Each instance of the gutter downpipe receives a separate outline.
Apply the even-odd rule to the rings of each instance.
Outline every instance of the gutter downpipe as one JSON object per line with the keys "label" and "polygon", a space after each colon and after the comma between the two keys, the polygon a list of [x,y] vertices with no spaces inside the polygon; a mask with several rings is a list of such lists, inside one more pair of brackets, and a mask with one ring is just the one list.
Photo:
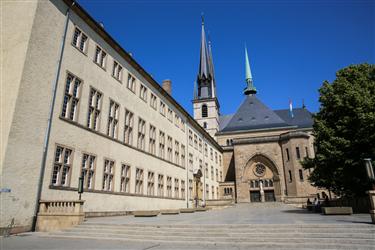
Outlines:
{"label": "gutter downpipe", "polygon": [[189,173],[189,161],[188,163],[189,155],[189,145],[188,136],[189,126],[187,125],[190,125],[187,119],[185,122],[186,144],[185,160],[186,174],[186,208],[189,208],[189,196],[190,192],[189,187],[190,187],[189,180],[188,171]]}
{"label": "gutter downpipe", "polygon": [[71,8],[75,5],[75,1],[73,1],[72,5],[67,8],[64,30],[61,43],[59,59],[58,58],[57,64],[56,73],[53,85],[52,93],[52,97],[50,105],[48,120],[44,141],[43,148],[43,152],[40,171],[38,187],[33,219],[32,224],[32,231],[35,231],[36,227],[37,217],[39,210],[39,201],[41,197],[42,189],[43,185],[44,175],[46,164],[47,152],[49,143],[51,128],[54,109],[57,89],[58,84],[58,80],[60,75],[62,60],[64,50],[67,31],[68,26],[69,22],[70,12]]}

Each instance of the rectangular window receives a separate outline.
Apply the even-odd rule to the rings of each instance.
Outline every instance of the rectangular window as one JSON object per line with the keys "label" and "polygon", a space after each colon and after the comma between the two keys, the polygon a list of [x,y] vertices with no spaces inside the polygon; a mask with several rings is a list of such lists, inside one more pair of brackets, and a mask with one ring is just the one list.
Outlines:
{"label": "rectangular window", "polygon": [[73,157],[72,153],[72,149],[60,146],[57,146],[56,148],[54,161],[52,177],[51,184],[54,186],[69,186],[70,184],[70,174],[72,166],[72,157]]}
{"label": "rectangular window", "polygon": [[188,131],[189,137],[189,145],[193,146],[193,135],[191,130],[189,128],[189,133]]}
{"label": "rectangular window", "polygon": [[134,116],[133,113],[126,109],[125,110],[125,118],[124,135],[124,143],[130,145],[132,145],[133,141],[133,125],[134,121],[133,116]]}
{"label": "rectangular window", "polygon": [[209,179],[209,172],[208,163],[205,163],[205,175],[206,179]]}
{"label": "rectangular window", "polygon": [[300,152],[299,147],[296,147],[296,153],[297,159],[298,159],[302,158],[300,156]]}
{"label": "rectangular window", "polygon": [[148,172],[148,176],[147,189],[147,195],[152,196],[154,196],[154,188],[155,190],[154,183],[154,173],[152,172]]}
{"label": "rectangular window", "polygon": [[216,151],[215,152],[215,162],[217,165],[218,161],[218,155]]}
{"label": "rectangular window", "polygon": [[140,118],[139,117],[138,124],[138,136],[137,145],[138,149],[145,150],[145,140],[146,124],[144,120]]}
{"label": "rectangular window", "polygon": [[304,181],[303,170],[301,169],[299,169],[299,175],[300,181]]}
{"label": "rectangular window", "polygon": [[193,182],[190,178],[189,180],[189,197],[192,198],[194,198],[192,196],[193,186]]}
{"label": "rectangular window", "polygon": [[87,44],[88,38],[81,30],[76,27],[74,33],[72,43],[72,45],[85,54],[86,54],[87,50]]}
{"label": "rectangular window", "polygon": [[168,110],[167,117],[170,122],[173,122],[173,112],[169,107]]}
{"label": "rectangular window", "polygon": [[216,169],[216,179],[217,183],[219,180],[219,176],[218,169]]}
{"label": "rectangular window", "polygon": [[105,69],[106,67],[106,59],[107,55],[105,51],[101,48],[98,46],[96,46],[95,54],[94,58],[94,62],[102,68]]}
{"label": "rectangular window", "polygon": [[203,163],[202,159],[199,159],[199,168],[202,173],[203,173]]}
{"label": "rectangular window", "polygon": [[205,189],[206,193],[206,199],[209,199],[209,186],[210,185],[206,184],[206,191]]}
{"label": "rectangular window", "polygon": [[222,164],[222,159],[220,154],[219,156],[219,165],[221,168]]}
{"label": "rectangular window", "polygon": [[99,124],[101,111],[101,107],[102,93],[95,89],[91,87],[90,89],[89,96],[89,103],[88,112],[87,123],[87,127],[94,130],[99,130]]}
{"label": "rectangular window", "polygon": [[114,165],[114,161],[105,159],[107,160],[104,160],[104,170],[103,177],[102,190],[109,191],[113,191],[113,181]]}
{"label": "rectangular window", "polygon": [[174,182],[175,182],[174,185],[174,198],[179,198],[179,179],[176,178]]}
{"label": "rectangular window", "polygon": [[173,144],[172,139],[169,135],[167,138],[167,160],[171,162],[173,161]]}
{"label": "rectangular window", "polygon": [[139,94],[140,98],[146,102],[147,102],[147,88],[142,84],[140,84],[140,92]]}
{"label": "rectangular window", "polygon": [[202,152],[202,140],[203,139],[199,138],[199,152]]}
{"label": "rectangular window", "polygon": [[198,149],[198,138],[196,134],[194,134],[194,148],[197,149]]}
{"label": "rectangular window", "polygon": [[215,167],[211,166],[211,180],[214,180],[214,168]]}
{"label": "rectangular window", "polygon": [[81,175],[84,179],[84,188],[87,189],[94,189],[94,183],[95,169],[96,157],[93,155],[87,154],[83,154],[82,161],[81,171]]}
{"label": "rectangular window", "polygon": [[289,182],[292,182],[292,174],[291,170],[288,171],[289,175]]}
{"label": "rectangular window", "polygon": [[177,127],[179,127],[179,117],[176,113],[175,116],[174,122]]}
{"label": "rectangular window", "polygon": [[128,74],[127,87],[130,90],[135,93],[136,85],[136,81],[135,77],[134,77],[130,74]]}
{"label": "rectangular window", "polygon": [[156,155],[156,128],[154,126],[150,125],[149,136],[149,153],[150,153],[154,155]]}
{"label": "rectangular window", "polygon": [[161,131],[159,131],[159,157],[163,159],[165,158],[165,133]]}
{"label": "rectangular window", "polygon": [[158,177],[158,195],[159,197],[163,197],[164,195],[164,175],[159,174]]}
{"label": "rectangular window", "polygon": [[287,161],[291,160],[290,159],[289,150],[290,149],[286,148],[286,151]]}
{"label": "rectangular window", "polygon": [[113,138],[116,138],[117,140],[118,132],[118,128],[119,110],[119,104],[115,102],[112,100],[110,100],[109,113],[108,118],[107,131],[107,135]]}
{"label": "rectangular window", "polygon": [[184,199],[185,199],[185,181],[181,180],[181,198]]}
{"label": "rectangular window", "polygon": [[222,170],[221,172],[220,170],[220,182],[224,181],[223,180]]}
{"label": "rectangular window", "polygon": [[167,197],[171,198],[172,196],[172,177],[167,176]]}
{"label": "rectangular window", "polygon": [[179,159],[180,161],[180,154],[179,149],[180,151],[179,142],[177,141],[175,141],[175,156],[174,161],[175,159],[175,164],[179,165],[180,164]]}
{"label": "rectangular window", "polygon": [[114,61],[112,75],[113,77],[120,81],[122,81],[122,72],[123,68],[122,67],[118,62]]}
{"label": "rectangular window", "polygon": [[192,170],[193,168],[193,154],[189,153],[189,169]]}
{"label": "rectangular window", "polygon": [[153,109],[157,110],[157,98],[152,92],[151,94],[150,101],[150,105]]}
{"label": "rectangular window", "polygon": [[213,150],[214,149],[210,148],[210,159],[213,160]]}
{"label": "rectangular window", "polygon": [[161,113],[164,117],[166,114],[166,107],[164,102],[162,101],[160,101],[160,106],[159,111],[160,109],[160,115]]}
{"label": "rectangular window", "polygon": [[64,96],[63,104],[62,109],[61,116],[65,118],[69,119],[73,121],[77,121],[78,117],[78,112],[77,112],[79,101],[80,92],[81,86],[81,80],[79,79],[75,76],[69,73],[68,73],[66,81]]}
{"label": "rectangular window", "polygon": [[182,118],[181,121],[180,127],[183,132],[185,132],[185,122]]}
{"label": "rectangular window", "polygon": [[204,146],[205,156],[208,156],[208,147],[207,143],[203,144],[206,146]]}
{"label": "rectangular window", "polygon": [[129,165],[122,164],[121,169],[121,176],[120,191],[123,192],[130,193],[130,180],[131,176],[130,167]]}
{"label": "rectangular window", "polygon": [[186,159],[185,154],[185,147],[182,143],[181,146],[181,166],[185,168],[186,163],[185,162]]}
{"label": "rectangular window", "polygon": [[139,168],[136,168],[136,174],[135,178],[136,176],[135,187],[135,193],[138,194],[143,194],[143,170]]}
{"label": "rectangular window", "polygon": [[214,199],[215,195],[215,190],[214,186],[211,186],[211,196],[212,194],[211,198]]}

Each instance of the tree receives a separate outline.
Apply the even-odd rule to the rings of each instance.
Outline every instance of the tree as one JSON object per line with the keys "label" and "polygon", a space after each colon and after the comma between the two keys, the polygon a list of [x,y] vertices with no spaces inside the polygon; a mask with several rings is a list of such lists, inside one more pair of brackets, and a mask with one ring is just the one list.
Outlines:
{"label": "tree", "polygon": [[363,158],[372,158],[374,165],[375,155],[375,65],[363,64],[359,65],[352,65],[346,68],[339,70],[336,74],[336,79],[331,83],[325,81],[319,90],[320,96],[319,100],[321,104],[320,110],[314,117],[313,133],[315,137],[315,146],[316,150],[314,159],[307,159],[302,162],[303,168],[314,168],[309,179],[314,186],[325,188],[339,195],[350,196],[363,196],[370,187],[370,181],[367,179]]}

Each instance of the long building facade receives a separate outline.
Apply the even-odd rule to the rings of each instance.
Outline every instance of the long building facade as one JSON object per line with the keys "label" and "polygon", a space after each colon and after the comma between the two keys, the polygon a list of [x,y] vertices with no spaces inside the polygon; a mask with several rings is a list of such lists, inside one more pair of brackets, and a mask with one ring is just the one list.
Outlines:
{"label": "long building facade", "polygon": [[240,202],[283,200],[287,196],[304,197],[318,192],[307,181],[308,172],[302,170],[299,161],[303,157],[313,157],[312,115],[305,109],[296,110],[294,118],[289,117],[285,110],[273,111],[269,109],[256,98],[256,91],[245,92],[245,100],[235,115],[222,116],[217,95],[211,47],[206,41],[203,23],[202,28],[200,62],[193,100],[194,118],[172,97],[170,79],[160,85],[84,9],[72,0],[51,0],[49,1],[7,2],[3,3],[3,68],[1,129],[1,229],[13,224],[20,231],[30,230],[34,224],[40,200],[77,200],[79,176],[83,178],[84,192],[82,196],[85,212],[107,212],[164,209],[204,206],[206,201],[227,198]]}

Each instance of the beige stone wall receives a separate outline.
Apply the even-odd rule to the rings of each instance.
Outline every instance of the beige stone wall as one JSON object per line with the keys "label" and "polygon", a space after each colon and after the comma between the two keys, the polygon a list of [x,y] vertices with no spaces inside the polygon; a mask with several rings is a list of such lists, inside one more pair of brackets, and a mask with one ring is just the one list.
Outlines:
{"label": "beige stone wall", "polygon": [[[6,106],[9,111],[8,115],[8,122],[3,123],[6,127],[11,122],[10,127],[3,132],[9,133],[2,163],[1,187],[11,188],[11,193],[1,193],[1,227],[8,226],[12,218],[14,218],[16,227],[30,228],[35,207],[37,188],[39,177],[44,137],[46,129],[49,106],[51,98],[52,83],[54,78],[64,21],[64,16],[48,1],[8,2],[4,3],[6,12],[5,19],[6,29],[12,29],[8,33],[15,33],[14,35],[4,36],[4,43],[8,53],[13,53],[19,45],[20,51],[15,53],[14,64],[9,59],[9,67],[5,68],[4,74],[10,77],[5,78],[3,92],[9,95],[9,100]],[[58,2],[58,8],[62,7],[61,2]],[[8,48],[14,46],[14,50]]]}
{"label": "beige stone wall", "polygon": [[8,138],[10,133],[13,115],[16,108],[17,96],[20,90],[22,78],[22,73],[26,58],[33,23],[37,6],[37,1],[30,1],[26,2],[16,1],[5,1],[1,3],[1,34],[2,38],[0,42],[1,52],[1,62],[2,72],[0,100],[1,100],[1,110],[2,110],[0,119],[1,129],[1,140],[0,145],[1,151],[0,160],[0,172],[1,174],[4,163],[4,158],[7,147]]}

